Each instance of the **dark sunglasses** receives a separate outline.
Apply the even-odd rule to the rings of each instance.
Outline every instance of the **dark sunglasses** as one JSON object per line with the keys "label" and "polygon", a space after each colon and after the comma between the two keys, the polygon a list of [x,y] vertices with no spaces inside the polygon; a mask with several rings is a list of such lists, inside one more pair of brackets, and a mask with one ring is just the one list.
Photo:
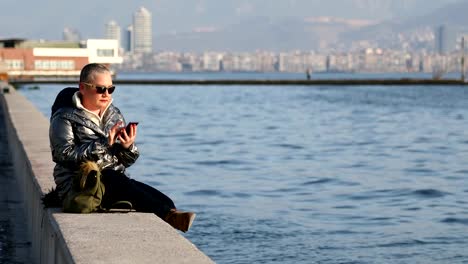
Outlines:
{"label": "dark sunglasses", "polygon": [[96,86],[96,85],[83,82],[85,84],[89,86],[91,86],[95,88],[97,93],[100,94],[104,94],[106,91],[107,90],[109,94],[112,94],[114,91],[116,87],[114,86],[107,87],[103,86]]}

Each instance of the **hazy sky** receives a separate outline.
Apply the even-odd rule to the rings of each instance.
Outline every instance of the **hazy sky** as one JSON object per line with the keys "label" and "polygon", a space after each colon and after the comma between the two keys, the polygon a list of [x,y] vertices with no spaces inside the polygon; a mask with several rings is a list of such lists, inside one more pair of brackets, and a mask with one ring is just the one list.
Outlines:
{"label": "hazy sky", "polygon": [[242,19],[255,16],[280,17],[294,17],[301,18],[319,16],[328,16],[372,20],[396,19],[400,16],[424,14],[446,4],[458,0],[439,0],[435,1],[419,0],[275,0],[138,0],[134,1],[122,0],[107,1],[95,0],[64,1],[60,0],[0,0],[2,11],[0,17],[0,38],[23,38],[56,40],[61,39],[64,27],[70,27],[78,30],[84,38],[103,38],[104,24],[113,19],[123,28],[131,23],[133,13],[141,6],[145,7],[153,14],[153,30],[155,34],[164,34],[190,31],[196,28],[206,27],[221,28],[235,23]]}

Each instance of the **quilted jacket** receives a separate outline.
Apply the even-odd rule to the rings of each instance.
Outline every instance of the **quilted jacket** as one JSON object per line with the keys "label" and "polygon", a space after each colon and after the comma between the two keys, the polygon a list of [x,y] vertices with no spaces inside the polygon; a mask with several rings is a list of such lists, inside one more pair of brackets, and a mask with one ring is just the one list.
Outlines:
{"label": "quilted jacket", "polygon": [[133,164],[140,155],[134,143],[129,149],[124,149],[118,142],[110,146],[108,142],[108,132],[117,122],[122,121],[125,126],[125,120],[119,109],[111,103],[102,116],[98,125],[93,119],[92,114],[78,107],[76,101],[79,95],[78,88],[65,88],[58,94],[53,106],[50,122],[49,134],[51,151],[53,160],[56,164],[53,175],[58,193],[61,198],[70,190],[74,174],[79,170],[80,164],[86,161],[93,161],[97,163],[101,169],[111,169],[125,173],[125,168]]}

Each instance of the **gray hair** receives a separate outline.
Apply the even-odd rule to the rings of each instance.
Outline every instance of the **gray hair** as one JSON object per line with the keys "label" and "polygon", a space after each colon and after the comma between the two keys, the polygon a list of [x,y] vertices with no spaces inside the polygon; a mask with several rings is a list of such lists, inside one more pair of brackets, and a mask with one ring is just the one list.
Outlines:
{"label": "gray hair", "polygon": [[105,65],[97,63],[92,63],[85,65],[82,69],[80,75],[80,82],[92,83],[94,81],[95,77],[96,74],[109,73],[110,73],[110,71]]}

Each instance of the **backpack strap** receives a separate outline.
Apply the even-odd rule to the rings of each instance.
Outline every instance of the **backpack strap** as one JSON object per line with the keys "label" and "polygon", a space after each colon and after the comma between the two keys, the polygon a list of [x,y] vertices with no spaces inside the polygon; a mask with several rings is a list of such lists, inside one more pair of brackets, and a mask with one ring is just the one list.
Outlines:
{"label": "backpack strap", "polygon": [[103,208],[101,207],[102,212],[112,213],[113,212],[121,212],[127,213],[133,211],[134,211],[132,203],[128,201],[122,200],[123,201],[118,201],[114,203],[108,208]]}

